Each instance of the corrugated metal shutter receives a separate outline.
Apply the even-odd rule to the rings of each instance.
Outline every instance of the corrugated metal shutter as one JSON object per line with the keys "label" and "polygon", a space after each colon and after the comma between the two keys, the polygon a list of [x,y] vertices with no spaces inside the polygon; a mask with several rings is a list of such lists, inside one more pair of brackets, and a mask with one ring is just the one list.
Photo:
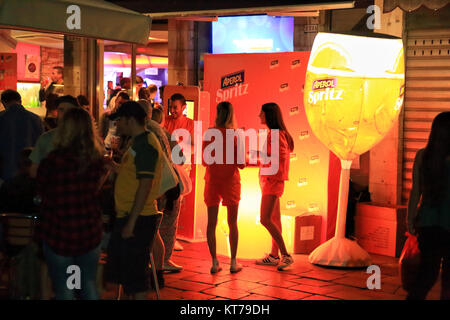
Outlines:
{"label": "corrugated metal shutter", "polygon": [[418,150],[426,146],[433,118],[442,111],[450,111],[450,29],[426,29],[422,30],[410,30],[407,35],[406,80],[403,132],[403,177],[402,202],[407,203],[412,184],[412,168],[415,155]]}

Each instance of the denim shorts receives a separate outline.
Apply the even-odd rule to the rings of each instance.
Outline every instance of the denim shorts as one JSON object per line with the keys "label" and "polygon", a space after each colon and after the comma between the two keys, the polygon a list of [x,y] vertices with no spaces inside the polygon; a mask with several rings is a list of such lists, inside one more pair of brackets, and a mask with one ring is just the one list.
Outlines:
{"label": "denim shorts", "polygon": [[132,237],[127,239],[122,239],[121,232],[127,221],[128,217],[116,219],[107,250],[107,262],[105,268],[105,281],[113,283],[122,284],[124,293],[128,295],[147,291],[149,288],[149,268],[150,252],[159,224],[161,218],[161,214],[145,216],[138,216]]}

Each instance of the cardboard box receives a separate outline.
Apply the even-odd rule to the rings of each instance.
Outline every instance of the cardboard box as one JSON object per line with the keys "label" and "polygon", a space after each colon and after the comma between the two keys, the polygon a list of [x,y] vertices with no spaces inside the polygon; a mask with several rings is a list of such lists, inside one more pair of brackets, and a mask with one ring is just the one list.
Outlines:
{"label": "cardboard box", "polygon": [[405,233],[406,229],[407,206],[389,206],[373,203],[357,203],[355,219],[355,234],[357,241],[364,249],[370,253],[378,254],[393,257],[399,257],[406,239]]}
{"label": "cardboard box", "polygon": [[312,252],[316,247],[320,245],[321,237],[322,219],[322,215],[315,215],[308,214],[295,217],[295,230],[294,253],[297,254],[308,254]]}

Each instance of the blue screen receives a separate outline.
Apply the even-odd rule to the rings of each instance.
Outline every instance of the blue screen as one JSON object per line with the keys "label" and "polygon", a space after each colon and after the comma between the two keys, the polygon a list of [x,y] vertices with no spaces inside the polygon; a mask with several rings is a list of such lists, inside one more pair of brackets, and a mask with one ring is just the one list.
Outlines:
{"label": "blue screen", "polygon": [[214,54],[231,53],[245,53],[268,52],[293,52],[293,41],[294,21],[294,17],[274,17],[263,15],[257,15],[255,16],[246,16],[220,17],[212,23],[212,42]]}

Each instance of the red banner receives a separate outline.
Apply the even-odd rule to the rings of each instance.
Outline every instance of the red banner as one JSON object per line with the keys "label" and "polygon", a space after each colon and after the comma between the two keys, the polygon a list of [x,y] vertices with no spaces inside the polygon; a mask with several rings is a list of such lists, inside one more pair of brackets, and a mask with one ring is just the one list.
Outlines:
{"label": "red banner", "polygon": [[[260,123],[259,114],[264,103],[275,102],[280,106],[286,126],[294,139],[295,148],[291,155],[289,180],[285,185],[285,191],[280,201],[282,215],[295,216],[306,214],[322,215],[323,219],[321,238],[325,240],[327,229],[335,227],[327,225],[327,215],[328,201],[337,199],[337,194],[328,195],[328,178],[336,179],[336,175],[329,175],[330,152],[312,133],[304,111],[303,100],[303,87],[310,52],[288,52],[286,53],[225,54],[205,56],[205,71],[204,90],[209,92],[211,98],[210,127],[214,122],[216,111],[216,105],[222,101],[228,101],[233,104],[237,122],[239,128],[250,129],[262,129],[266,127]],[[243,187],[242,192],[246,189],[242,180]],[[260,188],[257,184],[253,188]],[[242,200],[246,196],[242,194]]]}
{"label": "red banner", "polygon": [[0,92],[7,89],[11,89],[16,90],[17,88],[17,53],[0,53]]}

